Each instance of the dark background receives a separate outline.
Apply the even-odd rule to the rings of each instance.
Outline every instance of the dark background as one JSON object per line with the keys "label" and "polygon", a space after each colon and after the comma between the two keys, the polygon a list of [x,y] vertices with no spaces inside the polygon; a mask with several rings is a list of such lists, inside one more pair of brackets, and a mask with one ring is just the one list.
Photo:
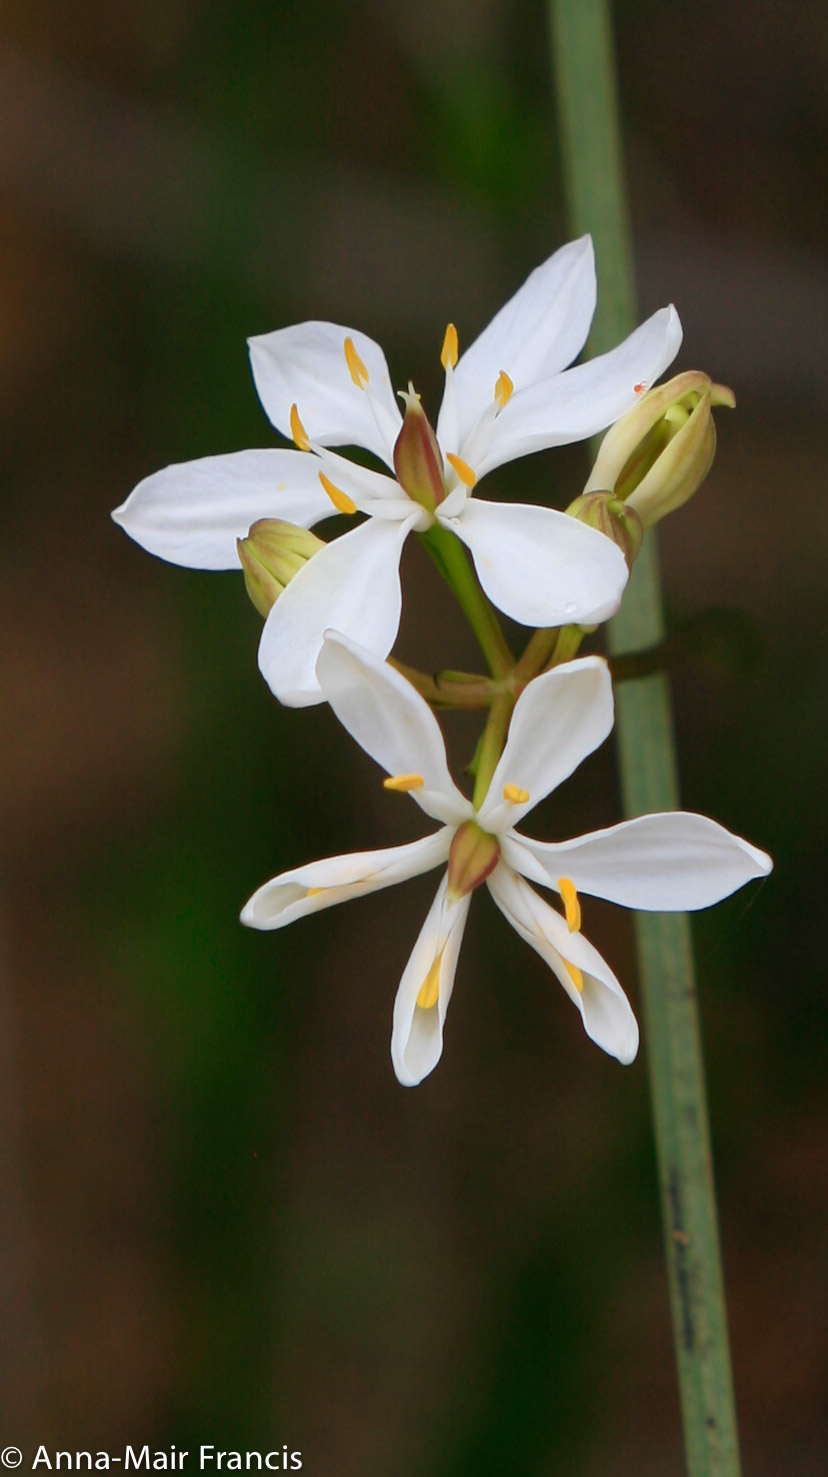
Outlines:
{"label": "dark background", "polygon": [[[107,517],[139,478],[171,461],[276,442],[248,377],[245,336],[313,316],[362,328],[385,344],[395,384],[412,377],[436,409],[442,332],[452,317],[465,345],[533,266],[565,239],[544,10],[529,0],[420,0],[412,7],[367,0],[6,0],[0,20],[0,408],[2,420],[0,997],[1,1443],[22,1446],[27,1470],[37,1445],[122,1451],[124,1444],[300,1449],[312,1477],[572,1473],[582,1477],[667,1477],[682,1470],[644,1058],[624,1070],[589,1044],[565,996],[483,896],[475,898],[439,1071],[413,1093],[395,1083],[387,1051],[394,990],[436,884],[430,877],[269,936],[242,931],[237,909],[266,876],[320,854],[412,838],[422,822],[320,709],[290,714],[272,701],[254,665],[259,623],[237,576],[188,573],[146,557]],[[676,683],[684,804],[709,813],[775,854],[773,878],[699,918],[696,932],[735,1367],[747,1473],[802,1477],[824,1471],[826,1109],[820,1062],[824,1009],[826,403],[825,14],[812,6],[636,0],[619,7],[619,57],[642,315],[674,299],[686,327],[679,367],[700,367],[736,389],[738,412],[719,414],[720,455],[705,490],[663,528],[664,577],[671,622],[730,607]],[[460,666],[475,659],[420,549],[408,550],[404,572],[410,604],[400,654]],[[538,817],[536,829],[563,836],[619,817],[610,745]],[[567,504],[586,476],[583,447],[506,468],[493,492]],[[627,917],[588,900],[585,926],[637,998]],[[458,765],[471,751],[472,731],[450,725]]]}

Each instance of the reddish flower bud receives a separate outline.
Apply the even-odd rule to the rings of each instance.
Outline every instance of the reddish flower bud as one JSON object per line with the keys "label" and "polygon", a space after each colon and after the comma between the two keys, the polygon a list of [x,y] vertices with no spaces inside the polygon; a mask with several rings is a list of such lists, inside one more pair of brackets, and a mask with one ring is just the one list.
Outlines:
{"label": "reddish flower bud", "polygon": [[464,897],[484,882],[494,870],[500,858],[500,847],[496,837],[482,830],[475,821],[470,820],[461,824],[453,838],[448,859],[448,895],[458,898]]}
{"label": "reddish flower bud", "polygon": [[422,408],[420,397],[409,383],[409,391],[399,393],[405,404],[405,417],[393,453],[394,465],[398,481],[409,497],[431,512],[444,500],[446,493],[441,452],[434,432]]}

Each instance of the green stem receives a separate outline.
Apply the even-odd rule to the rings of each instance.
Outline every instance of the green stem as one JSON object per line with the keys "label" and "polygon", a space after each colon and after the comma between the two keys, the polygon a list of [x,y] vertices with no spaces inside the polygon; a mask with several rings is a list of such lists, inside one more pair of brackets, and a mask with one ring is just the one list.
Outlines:
{"label": "green stem", "polygon": [[583,627],[578,624],[570,624],[559,629],[557,641],[551,653],[548,665],[550,668],[571,660],[576,656],[586,633]]}
{"label": "green stem", "polygon": [[550,659],[555,648],[559,634],[559,628],[541,628],[534,632],[514,669],[513,677],[516,682],[522,685],[529,681],[542,670]]}
{"label": "green stem", "polygon": [[[655,1128],[663,1221],[688,1473],[690,1477],[738,1477],[740,1466],[725,1309],[701,1045],[689,927],[685,915],[644,914],[636,917],[643,1010]],[[575,232],[591,231],[595,240],[600,291],[590,344],[593,354],[609,349],[633,329],[635,316],[629,229],[622,167],[609,0],[549,0],[559,114],[571,224]],[[616,695],[623,798],[627,815],[669,809],[679,802],[668,684],[663,675],[626,684]],[[610,649],[616,653],[654,646],[664,637],[656,538],[648,531],[621,610],[609,629]]]}
{"label": "green stem", "polygon": [[503,750],[511,716],[515,703],[515,697],[509,692],[502,692],[493,700],[488,720],[478,747],[473,798],[473,805],[479,809],[488,791],[491,780]]}
{"label": "green stem", "polygon": [[489,708],[498,688],[490,679],[480,675],[445,671],[431,675],[409,666],[392,657],[388,663],[404,676],[430,705],[437,708],[449,708],[473,710]]}
{"label": "green stem", "polygon": [[480,586],[463,546],[454,534],[435,523],[428,531],[420,536],[444,578],[451,588],[472,628],[493,676],[499,678],[506,676],[515,663],[494,610]]}

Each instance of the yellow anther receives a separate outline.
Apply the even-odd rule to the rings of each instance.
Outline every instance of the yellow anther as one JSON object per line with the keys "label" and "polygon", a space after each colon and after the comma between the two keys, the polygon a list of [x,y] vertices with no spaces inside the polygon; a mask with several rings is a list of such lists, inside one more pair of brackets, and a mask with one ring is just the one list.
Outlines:
{"label": "yellow anther", "polygon": [[502,794],[504,800],[508,801],[514,804],[521,804],[526,803],[529,799],[529,792],[524,789],[519,787],[512,783],[507,783],[503,788]]}
{"label": "yellow anther", "polygon": [[440,357],[442,366],[446,370],[450,365],[453,369],[458,362],[459,352],[457,329],[453,323],[449,323],[446,329]]}
{"label": "yellow anther", "polygon": [[325,891],[326,889],[322,887],[307,888],[306,897],[313,897],[319,895]]}
{"label": "yellow anther", "polygon": [[405,793],[424,787],[424,777],[418,773],[407,773],[388,777],[383,782],[383,787],[390,791]]}
{"label": "yellow anther", "polygon": [[581,906],[577,891],[572,881],[565,877],[560,877],[557,883],[558,889],[564,902],[566,921],[570,932],[578,932],[581,927]]}
{"label": "yellow anther", "polygon": [[501,410],[505,407],[512,395],[514,390],[514,385],[512,380],[504,370],[501,370],[496,383],[494,393],[494,398]]}
{"label": "yellow anther", "polygon": [[572,982],[579,994],[583,994],[584,986],[584,981],[582,972],[576,965],[565,959],[562,960]]}
{"label": "yellow anther", "polygon": [[452,453],[447,453],[446,458],[457,474],[461,482],[466,486],[470,488],[474,487],[477,480],[476,474],[473,470],[464,460]]}
{"label": "yellow anther", "polygon": [[292,436],[297,447],[302,451],[306,451],[310,450],[310,442],[298,412],[297,406],[293,404],[290,411],[290,426]]}
{"label": "yellow anther", "polygon": [[364,389],[369,381],[369,374],[367,368],[358,353],[351,337],[347,336],[344,342],[344,350],[346,361],[351,378],[357,388]]}
{"label": "yellow anther", "polygon": [[443,952],[442,949],[432,964],[418,993],[416,1002],[418,1007],[427,1010],[436,1005],[439,998],[440,975]]}
{"label": "yellow anther", "polygon": [[334,484],[321,470],[318,474],[321,484],[337,511],[344,514],[353,514],[357,511],[355,502],[343,491]]}

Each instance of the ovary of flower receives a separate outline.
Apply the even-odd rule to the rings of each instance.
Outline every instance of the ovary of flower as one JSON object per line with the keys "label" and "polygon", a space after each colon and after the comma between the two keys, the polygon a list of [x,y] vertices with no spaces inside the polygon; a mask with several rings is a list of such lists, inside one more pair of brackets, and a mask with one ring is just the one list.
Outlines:
{"label": "ovary of flower", "polygon": [[322,700],[315,669],[325,628],[336,628],[384,658],[395,641],[401,610],[399,563],[405,537],[439,523],[469,548],[481,583],[494,605],[528,627],[600,622],[616,609],[628,574],[618,548],[600,533],[549,507],[486,502],[475,495],[485,473],[528,453],[589,437],[608,426],[635,402],[634,385],[656,380],[678,351],[682,332],[674,308],[660,310],[611,353],[568,369],[585,342],[597,298],[592,245],[587,237],[563,247],[537,269],[461,356],[455,325],[446,329],[441,356],[446,382],[436,427],[438,494],[425,507],[392,475],[364,467],[329,449],[348,444],[368,450],[394,474],[394,451],[404,423],[381,348],[355,329],[310,321],[250,340],[250,356],[256,388],[271,422],[297,449],[250,451],[169,467],[141,483],[113,516],[144,548],[176,563],[210,569],[237,568],[236,540],[259,518],[279,519],[308,529],[337,511],[362,515],[362,520],[323,548],[290,583],[267,616],[259,651],[260,666],[275,695],[297,707]]}
{"label": "ovary of flower", "polygon": [[[531,681],[516,702],[507,741],[483,803],[477,811],[450,777],[441,730],[428,705],[396,670],[341,635],[328,632],[316,667],[321,690],[343,725],[387,773],[386,788],[406,792],[440,827],[435,833],[400,847],[328,858],[281,874],[256,891],[242,912],[243,923],[273,930],[321,909],[445,865],[446,871],[401,980],[395,1003],[391,1049],[395,1071],[402,1084],[415,1085],[433,1070],[442,1052],[443,1030],[472,891],[483,882],[514,929],[540,954],[579,1010],[588,1036],[625,1064],[635,1058],[639,1031],[627,998],[609,966],[582,934],[580,894],[591,894],[638,909],[681,910],[707,907],[771,868],[768,856],[706,817],[682,812],[644,816],[567,842],[542,843],[515,829],[529,810],[561,783],[607,737],[613,722],[612,686],[606,664],[596,656],[575,660]],[[539,884],[561,900],[563,915],[528,884]]]}

